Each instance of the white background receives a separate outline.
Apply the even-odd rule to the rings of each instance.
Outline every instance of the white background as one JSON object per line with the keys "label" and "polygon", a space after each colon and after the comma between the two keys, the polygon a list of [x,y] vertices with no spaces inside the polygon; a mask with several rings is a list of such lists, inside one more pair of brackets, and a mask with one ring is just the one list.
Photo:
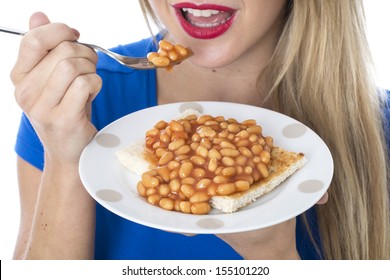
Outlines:
{"label": "white background", "polygon": [[[48,14],[50,19],[57,22],[64,22],[80,31],[81,35],[80,41],[95,43],[104,47],[112,47],[122,43],[128,43],[145,37],[149,34],[140,11],[137,0],[126,0],[104,1],[80,0],[55,1],[51,0],[15,0],[9,1],[1,0],[0,19],[0,26],[6,26],[22,30],[28,30],[28,21],[30,14],[36,11],[42,11]],[[15,154],[13,148],[21,112],[14,100],[13,91],[13,86],[9,78],[9,74],[17,55],[20,40],[19,36],[0,33],[0,127],[1,131],[0,136],[0,214],[0,259],[4,260],[11,259],[18,228],[19,218],[19,209],[18,190],[15,169]],[[379,86],[390,89],[390,38],[389,34],[390,24],[388,17],[390,9],[390,0],[365,0],[367,21],[368,36],[376,66]]]}

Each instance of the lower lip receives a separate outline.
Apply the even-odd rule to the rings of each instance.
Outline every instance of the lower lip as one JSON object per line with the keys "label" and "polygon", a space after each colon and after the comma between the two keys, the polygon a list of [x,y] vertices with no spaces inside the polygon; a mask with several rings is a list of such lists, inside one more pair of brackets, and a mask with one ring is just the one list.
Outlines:
{"label": "lower lip", "polygon": [[174,7],[178,18],[181,25],[185,32],[190,36],[199,39],[213,39],[218,37],[222,35],[229,30],[234,20],[234,12],[226,22],[220,25],[212,27],[198,27],[191,24],[185,19],[181,11],[181,7]]}

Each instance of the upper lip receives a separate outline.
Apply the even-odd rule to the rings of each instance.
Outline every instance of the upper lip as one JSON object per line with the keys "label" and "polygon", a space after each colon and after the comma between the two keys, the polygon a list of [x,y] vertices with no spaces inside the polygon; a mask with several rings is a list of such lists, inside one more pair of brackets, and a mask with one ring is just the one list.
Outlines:
{"label": "upper lip", "polygon": [[188,2],[183,2],[175,4],[172,6],[177,9],[189,8],[201,10],[215,10],[229,12],[234,11],[234,9],[229,7],[215,4],[201,4],[199,5],[194,3]]}

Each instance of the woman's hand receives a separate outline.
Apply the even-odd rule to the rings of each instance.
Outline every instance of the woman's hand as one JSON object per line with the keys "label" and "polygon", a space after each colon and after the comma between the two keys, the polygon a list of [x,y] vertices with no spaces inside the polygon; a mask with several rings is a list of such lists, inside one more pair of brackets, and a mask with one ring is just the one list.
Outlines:
{"label": "woman's hand", "polygon": [[77,164],[82,150],[97,131],[88,119],[86,110],[87,104],[93,100],[101,87],[101,80],[96,74],[97,54],[92,50],[75,42],[79,37],[79,32],[63,24],[51,23],[44,13],[34,13],[30,19],[30,31],[23,37],[17,61],[11,73],[11,78],[15,86],[15,96],[19,105],[28,117],[44,146],[47,157],[57,162]]}
{"label": "woman's hand", "polygon": [[[296,220],[295,218],[276,225],[261,229],[247,232],[217,235],[220,238],[230,245],[238,253],[245,259],[300,259],[299,255],[296,248],[296,237],[295,232]],[[322,198],[316,203],[320,205],[325,204],[328,200],[328,193],[326,192]]]}
{"label": "woman's hand", "polygon": [[245,259],[298,259],[300,258],[296,248],[295,227],[296,223],[295,218],[276,225],[261,229],[247,232],[227,234],[216,235],[223,240]]}
{"label": "woman's hand", "polygon": [[30,31],[22,38],[18,58],[11,74],[11,78],[15,86],[15,96],[19,105],[28,117],[44,147],[45,153],[45,167],[42,173],[23,160],[18,158],[18,175],[21,200],[21,224],[15,254],[16,258],[49,259],[84,259],[93,257],[95,228],[95,203],[83,187],[78,171],[78,163],[82,150],[96,133],[96,130],[87,117],[88,104],[93,100],[101,87],[101,80],[96,74],[97,55],[94,51],[75,42],[79,37],[79,33],[65,24],[53,23],[42,13],[34,13],[30,19]]}

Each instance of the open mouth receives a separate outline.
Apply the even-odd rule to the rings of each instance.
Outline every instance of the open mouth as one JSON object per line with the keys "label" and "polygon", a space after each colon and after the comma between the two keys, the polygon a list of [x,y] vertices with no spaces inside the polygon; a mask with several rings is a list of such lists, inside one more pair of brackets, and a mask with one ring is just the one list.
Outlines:
{"label": "open mouth", "polygon": [[211,5],[205,4],[198,6],[191,3],[181,3],[174,6],[179,20],[184,30],[192,37],[200,39],[211,39],[222,35],[229,29],[233,22],[235,13],[235,10],[227,7],[216,5]]}
{"label": "open mouth", "polygon": [[218,26],[226,23],[232,16],[233,12],[228,12],[216,10],[209,9],[205,10],[201,10],[189,8],[183,8],[182,11],[183,17],[191,24],[198,27],[205,28],[217,27]]}

